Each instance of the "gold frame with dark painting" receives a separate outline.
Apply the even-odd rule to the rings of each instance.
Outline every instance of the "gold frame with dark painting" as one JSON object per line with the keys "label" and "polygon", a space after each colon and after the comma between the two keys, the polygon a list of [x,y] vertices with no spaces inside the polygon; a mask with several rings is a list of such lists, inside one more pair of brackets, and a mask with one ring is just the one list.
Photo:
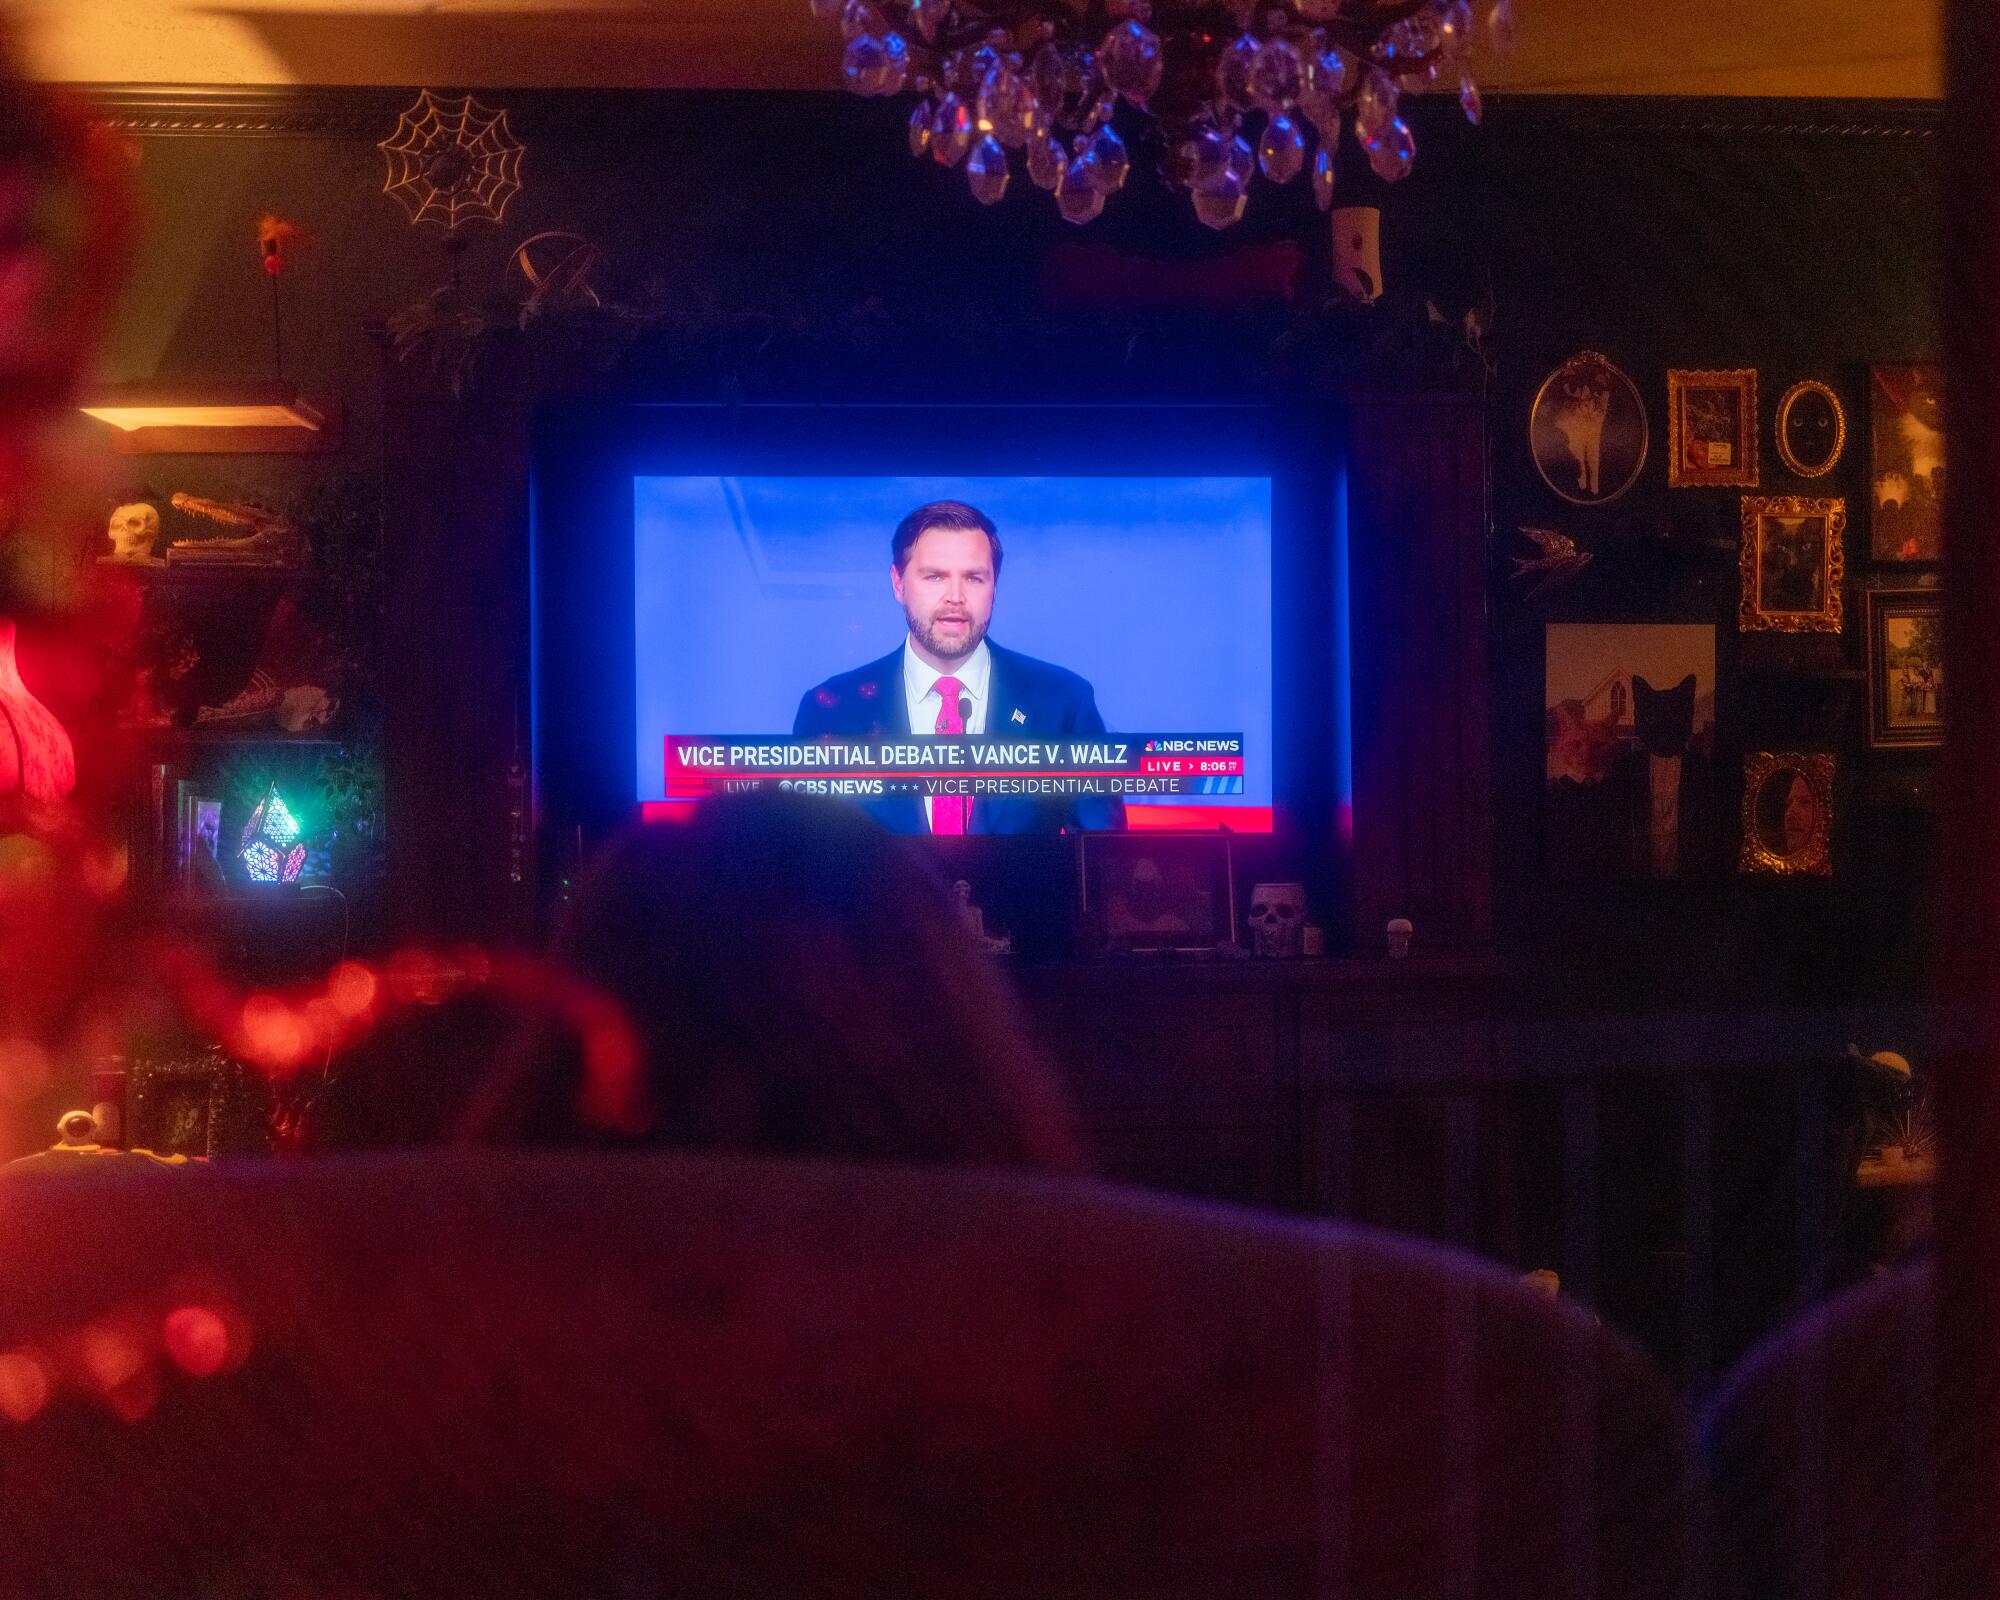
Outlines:
{"label": "gold frame with dark painting", "polygon": [[1877,365],[1870,368],[1870,555],[1875,562],[1934,563],[1941,559],[1946,437],[1943,372],[1938,366],[1912,365]]}
{"label": "gold frame with dark painting", "polygon": [[1868,747],[1872,750],[1917,750],[1938,748],[1943,742],[1943,681],[1941,593],[1935,588],[1871,588],[1865,592],[1868,695]]}
{"label": "gold frame with dark painting", "polygon": [[1740,870],[1745,873],[1791,876],[1827,876],[1832,874],[1831,842],[1834,813],[1834,756],[1826,753],[1758,752],[1745,755]]}
{"label": "gold frame with dark painting", "polygon": [[1756,369],[1725,370],[1668,370],[1668,483],[1670,487],[1757,487],[1759,483]]}
{"label": "gold frame with dark painting", "polygon": [[1846,412],[1837,394],[1825,383],[1809,379],[1796,382],[1779,400],[1774,420],[1774,444],[1785,469],[1799,478],[1816,478],[1829,473],[1843,455],[1847,434]]}
{"label": "gold frame with dark painting", "polygon": [[1845,573],[1845,502],[1838,498],[1744,496],[1741,505],[1739,628],[1743,631],[1841,632],[1844,615],[1842,585]]}
{"label": "gold frame with dark painting", "polygon": [[[1619,499],[1637,483],[1649,453],[1650,425],[1642,397],[1630,377],[1602,354],[1587,349],[1568,359],[1543,381],[1530,408],[1529,449],[1538,473],[1551,492],[1574,506],[1602,506]],[[1602,478],[1608,448],[1614,481],[1607,488]]]}

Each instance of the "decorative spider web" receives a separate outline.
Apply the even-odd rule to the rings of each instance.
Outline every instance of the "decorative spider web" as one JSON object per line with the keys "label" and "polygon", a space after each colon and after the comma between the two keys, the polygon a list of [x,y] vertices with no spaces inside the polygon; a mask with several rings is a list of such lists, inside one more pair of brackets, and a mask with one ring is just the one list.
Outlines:
{"label": "decorative spider web", "polygon": [[395,134],[378,144],[389,166],[384,191],[403,205],[413,225],[436,224],[452,234],[465,220],[484,219],[498,224],[510,199],[522,188],[518,176],[524,146],[508,129],[506,110],[488,110],[468,96],[447,99],[425,88],[416,104],[401,114]]}

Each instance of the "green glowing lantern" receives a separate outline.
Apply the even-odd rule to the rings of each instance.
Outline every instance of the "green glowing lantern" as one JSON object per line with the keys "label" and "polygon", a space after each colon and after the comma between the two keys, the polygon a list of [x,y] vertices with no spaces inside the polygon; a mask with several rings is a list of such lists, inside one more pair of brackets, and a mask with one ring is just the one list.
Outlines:
{"label": "green glowing lantern", "polygon": [[307,854],[300,825],[273,783],[251,814],[241,838],[240,857],[252,882],[270,884],[296,882],[304,866]]}

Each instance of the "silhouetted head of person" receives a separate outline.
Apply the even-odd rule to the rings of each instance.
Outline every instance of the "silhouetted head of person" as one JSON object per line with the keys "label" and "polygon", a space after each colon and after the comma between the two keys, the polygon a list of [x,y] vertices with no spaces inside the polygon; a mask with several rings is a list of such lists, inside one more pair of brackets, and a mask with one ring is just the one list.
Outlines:
{"label": "silhouetted head of person", "polygon": [[1073,1170],[1081,1165],[1068,1098],[1027,1041],[1013,999],[922,855],[850,806],[776,792],[710,800],[687,824],[638,826],[613,840],[587,871],[555,943],[558,961],[621,1007],[637,1036],[646,1107],[640,1122],[612,1132],[586,1115],[583,1053],[573,1035],[550,1036],[501,1071],[472,1112],[470,1134],[488,1143],[640,1145]]}

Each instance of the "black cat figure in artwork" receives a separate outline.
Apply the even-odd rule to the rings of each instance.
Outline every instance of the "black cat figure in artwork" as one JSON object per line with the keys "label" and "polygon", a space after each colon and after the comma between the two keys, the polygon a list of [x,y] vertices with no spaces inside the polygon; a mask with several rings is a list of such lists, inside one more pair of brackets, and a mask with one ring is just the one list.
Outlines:
{"label": "black cat figure in artwork", "polygon": [[1648,754],[1661,758],[1676,758],[1684,755],[1691,735],[1696,683],[1695,674],[1690,674],[1671,689],[1654,689],[1643,676],[1632,677],[1635,738]]}
{"label": "black cat figure in artwork", "polygon": [[[1698,679],[1691,673],[1671,688],[1657,689],[1636,673],[1627,680],[1622,675],[1612,684],[1611,711],[1602,719],[1584,720],[1576,701],[1552,709],[1552,738],[1545,814],[1552,872],[1561,877],[1591,881],[1607,878],[1674,879],[1711,876],[1716,863],[1711,733],[1706,717],[1697,726]],[[1591,735],[1581,756],[1566,735]]]}

